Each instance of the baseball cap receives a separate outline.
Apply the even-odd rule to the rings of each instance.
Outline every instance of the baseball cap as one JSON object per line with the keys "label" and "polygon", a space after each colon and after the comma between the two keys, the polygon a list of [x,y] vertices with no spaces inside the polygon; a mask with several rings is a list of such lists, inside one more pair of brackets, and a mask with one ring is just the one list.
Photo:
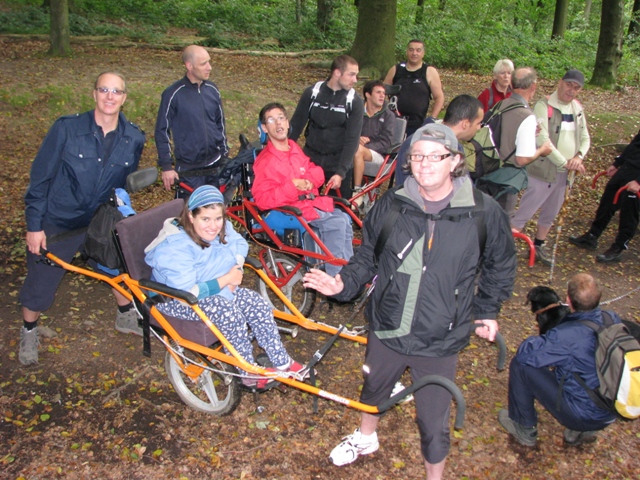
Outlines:
{"label": "baseball cap", "polygon": [[580,87],[584,87],[584,83],[585,79],[583,73],[576,69],[569,69],[565,74],[562,79],[563,81],[568,82],[573,82],[577,83]]}
{"label": "baseball cap", "polygon": [[451,152],[454,153],[461,153],[458,149],[459,142],[454,133],[448,126],[441,124],[433,123],[425,126],[420,129],[412,136],[411,145],[419,141],[429,141],[441,144]]}

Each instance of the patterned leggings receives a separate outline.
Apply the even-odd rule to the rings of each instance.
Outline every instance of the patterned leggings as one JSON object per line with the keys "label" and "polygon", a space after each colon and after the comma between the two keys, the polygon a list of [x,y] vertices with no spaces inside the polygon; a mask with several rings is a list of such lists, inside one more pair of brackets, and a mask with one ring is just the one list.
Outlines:
{"label": "patterned leggings", "polygon": [[[284,369],[289,366],[291,360],[282,342],[269,304],[256,292],[250,289],[242,288],[237,288],[235,293],[234,300],[230,301],[219,295],[214,295],[198,301],[198,305],[244,359],[254,365],[253,348],[247,326],[248,324],[259,345],[264,349],[274,366]],[[160,311],[169,315],[191,321],[202,321],[192,308],[178,301],[174,301],[156,306]]]}

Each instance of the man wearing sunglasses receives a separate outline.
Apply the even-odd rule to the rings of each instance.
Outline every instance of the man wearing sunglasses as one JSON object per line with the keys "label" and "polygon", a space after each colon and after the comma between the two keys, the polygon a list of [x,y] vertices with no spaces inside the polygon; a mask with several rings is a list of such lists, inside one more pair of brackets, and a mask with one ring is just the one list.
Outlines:
{"label": "man wearing sunglasses", "polygon": [[[39,340],[37,322],[41,312],[46,310],[52,305],[56,291],[65,271],[39,263],[41,249],[46,249],[69,263],[83,244],[86,229],[97,207],[108,200],[113,189],[125,186],[127,176],[136,170],[144,147],[145,135],[137,126],[127,120],[121,110],[127,97],[125,78],[117,72],[105,72],[98,76],[94,84],[93,97],[97,108],[86,113],[63,116],[56,121],[47,134],[32,164],[30,182],[25,195],[26,212],[27,274],[19,299],[23,314],[19,359],[23,365],[38,363],[38,350]],[[115,328],[124,333],[142,333],[137,321],[137,315],[126,298],[114,291],[118,307]]]}

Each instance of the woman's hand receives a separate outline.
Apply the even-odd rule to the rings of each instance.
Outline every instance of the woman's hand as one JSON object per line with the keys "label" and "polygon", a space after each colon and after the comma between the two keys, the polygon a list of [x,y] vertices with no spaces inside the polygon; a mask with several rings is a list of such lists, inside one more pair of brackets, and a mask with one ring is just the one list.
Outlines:
{"label": "woman's hand", "polygon": [[232,292],[242,283],[243,275],[243,271],[242,267],[236,265],[231,268],[229,272],[221,277],[218,278],[218,282],[221,289],[228,287]]}

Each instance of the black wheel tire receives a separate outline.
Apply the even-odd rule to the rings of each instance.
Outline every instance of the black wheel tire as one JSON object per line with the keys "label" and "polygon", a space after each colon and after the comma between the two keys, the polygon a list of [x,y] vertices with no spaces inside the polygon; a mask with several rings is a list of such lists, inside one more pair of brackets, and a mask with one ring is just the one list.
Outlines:
{"label": "black wheel tire", "polygon": [[[186,404],[195,410],[217,416],[223,416],[231,414],[239,404],[241,397],[241,390],[236,376],[215,372],[203,369],[195,381],[189,377],[168,350],[165,357],[165,369],[175,391]],[[206,365],[205,360],[197,353],[185,349],[182,354],[194,363],[185,363],[187,368],[197,370],[199,365]],[[222,372],[237,373],[233,366],[214,360],[210,360],[211,367]]]}

